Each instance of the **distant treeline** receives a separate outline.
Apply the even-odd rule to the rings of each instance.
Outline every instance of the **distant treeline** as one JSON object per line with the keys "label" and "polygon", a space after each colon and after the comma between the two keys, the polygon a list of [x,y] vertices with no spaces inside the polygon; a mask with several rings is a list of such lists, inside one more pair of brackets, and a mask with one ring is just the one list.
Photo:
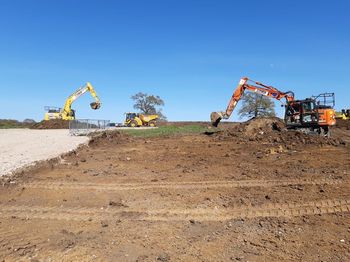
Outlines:
{"label": "distant treeline", "polygon": [[34,120],[30,119],[26,119],[22,122],[18,121],[19,120],[7,119],[0,119],[0,129],[9,128],[26,128],[31,126],[36,123]]}

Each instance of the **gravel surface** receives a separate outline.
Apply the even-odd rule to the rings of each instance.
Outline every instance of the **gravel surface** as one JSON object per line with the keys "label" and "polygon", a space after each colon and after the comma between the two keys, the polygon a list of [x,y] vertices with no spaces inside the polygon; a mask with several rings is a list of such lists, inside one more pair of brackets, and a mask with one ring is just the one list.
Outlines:
{"label": "gravel surface", "polygon": [[79,145],[88,141],[88,137],[82,137],[70,136],[68,130],[40,130],[18,129],[0,129],[0,176],[7,174],[15,170],[32,164],[36,161],[48,159],[56,157],[63,153],[67,152],[74,149]]}

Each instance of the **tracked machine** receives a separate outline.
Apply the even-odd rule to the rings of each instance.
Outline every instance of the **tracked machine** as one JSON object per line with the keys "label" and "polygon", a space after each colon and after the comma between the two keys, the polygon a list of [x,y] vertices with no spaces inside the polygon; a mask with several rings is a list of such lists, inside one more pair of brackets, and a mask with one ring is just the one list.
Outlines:
{"label": "tracked machine", "polygon": [[75,110],[71,108],[72,105],[74,101],[75,101],[81,96],[87,92],[90,92],[91,96],[94,98],[95,102],[90,103],[90,105],[91,109],[96,110],[100,108],[101,106],[101,102],[94,89],[92,85],[88,82],[85,85],[79,88],[72,94],[66,99],[65,103],[63,108],[48,106],[45,107],[46,112],[44,118],[44,120],[58,119],[65,120],[74,120],[75,118]]}
{"label": "tracked machine", "polygon": [[341,112],[336,112],[336,119],[346,120],[350,120],[350,109],[342,109]]}
{"label": "tracked machine", "polygon": [[284,121],[287,129],[298,129],[305,132],[316,132],[321,135],[330,136],[330,127],[336,124],[335,115],[335,110],[333,109],[335,102],[334,97],[334,93],[325,93],[302,100],[295,100],[294,94],[292,91],[282,92],[275,88],[249,79],[245,77],[240,80],[240,81],[230,100],[228,105],[225,111],[211,112],[211,122],[213,126],[217,126],[222,119],[228,119],[231,115],[239,101],[246,91],[254,92],[278,100],[282,102],[285,109]]}

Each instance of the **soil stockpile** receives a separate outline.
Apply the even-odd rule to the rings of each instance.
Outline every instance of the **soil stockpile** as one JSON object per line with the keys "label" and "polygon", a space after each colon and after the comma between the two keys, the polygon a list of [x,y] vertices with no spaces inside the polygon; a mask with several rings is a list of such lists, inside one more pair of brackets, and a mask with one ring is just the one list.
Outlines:
{"label": "soil stockpile", "polygon": [[44,120],[38,123],[34,124],[31,128],[32,129],[69,129],[69,121],[65,120],[57,119],[54,119],[50,120]]}
{"label": "soil stockpile", "polygon": [[350,120],[346,120],[338,119],[336,121],[336,127],[343,129],[350,130]]}
{"label": "soil stockpile", "polygon": [[325,145],[344,145],[345,141],[341,138],[335,137],[328,138],[320,136],[316,134],[306,134],[300,131],[287,130],[283,121],[278,118],[255,118],[243,123],[241,123],[231,128],[220,131],[216,134],[217,139],[234,139],[238,143],[245,143],[251,141],[279,144],[283,146],[287,146],[292,147],[298,145],[315,144],[320,146]]}
{"label": "soil stockpile", "polygon": [[129,142],[133,139],[131,137],[124,133],[122,133],[116,130],[105,130],[107,131],[100,132],[96,132],[89,134],[90,139],[89,144],[89,146],[103,146],[115,144],[119,144],[127,142]]}

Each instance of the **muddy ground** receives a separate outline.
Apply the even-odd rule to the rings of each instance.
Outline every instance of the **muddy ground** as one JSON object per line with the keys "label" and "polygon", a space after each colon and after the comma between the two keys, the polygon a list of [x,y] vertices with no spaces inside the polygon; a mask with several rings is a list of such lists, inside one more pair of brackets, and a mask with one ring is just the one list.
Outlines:
{"label": "muddy ground", "polygon": [[52,161],[31,171],[25,172],[3,182],[0,192],[0,257],[5,261],[236,261],[350,261],[350,194],[349,190],[350,162],[350,131],[346,129],[335,129],[333,133],[335,138],[326,140],[286,131],[266,128],[259,123],[252,123],[221,131],[200,134],[137,138],[114,132],[93,139],[89,146],[65,156],[59,162]]}

